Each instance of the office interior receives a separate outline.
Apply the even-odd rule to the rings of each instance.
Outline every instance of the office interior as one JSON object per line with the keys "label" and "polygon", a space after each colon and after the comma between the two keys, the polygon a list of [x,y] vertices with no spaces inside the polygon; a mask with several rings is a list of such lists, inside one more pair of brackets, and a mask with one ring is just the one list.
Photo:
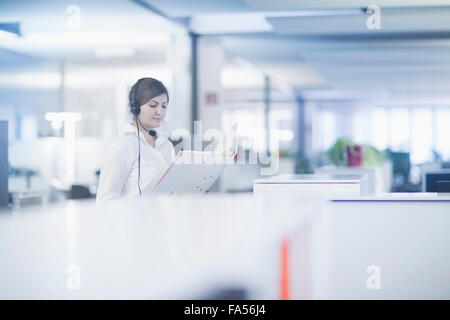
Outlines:
{"label": "office interior", "polygon": [[[383,1],[203,0],[28,1],[0,2],[0,207],[1,299],[214,299],[449,299],[450,228],[450,0]],[[201,122],[203,131],[213,127],[226,133],[236,125],[236,163],[227,166],[207,194],[156,195],[96,206],[95,197],[106,144],[118,136],[123,125],[130,121],[128,94],[132,85],[143,76],[161,80],[169,90],[170,101],[166,120],[170,130],[182,129],[193,134],[195,121]],[[248,159],[261,153],[276,155],[276,171],[262,175],[263,162],[249,163]],[[194,145],[173,138],[176,152]],[[273,149],[268,131],[278,138]]]}

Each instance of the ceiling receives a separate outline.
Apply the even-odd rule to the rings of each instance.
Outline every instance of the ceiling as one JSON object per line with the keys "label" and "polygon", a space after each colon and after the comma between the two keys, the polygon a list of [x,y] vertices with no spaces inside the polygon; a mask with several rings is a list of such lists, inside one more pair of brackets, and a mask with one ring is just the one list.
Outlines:
{"label": "ceiling", "polygon": [[[301,94],[308,96],[311,90],[327,90],[329,98],[376,97],[410,99],[424,98],[450,102],[450,1],[438,1],[420,0],[358,1],[312,0],[308,1],[286,0],[234,0],[216,1],[200,0],[186,2],[182,0],[144,0],[170,17],[206,21],[223,21],[228,25],[235,25],[243,30],[260,29],[247,34],[236,32],[220,32],[220,26],[214,25],[224,39],[224,47],[232,54],[245,58],[262,68],[273,78],[285,80]],[[370,15],[364,9],[371,5],[379,5],[381,12],[381,29],[368,29],[367,20]],[[269,25],[269,30],[262,22],[255,17],[263,18]],[[205,34],[215,34],[206,28]]]}
{"label": "ceiling", "polygon": [[[314,96],[318,90],[325,92],[330,98],[377,97],[415,100],[422,99],[446,101],[450,104],[450,1],[416,0],[362,1],[310,0],[306,1],[286,0],[177,0],[45,1],[28,1],[0,2],[0,23],[21,21],[22,32],[30,36],[13,42],[0,39],[0,68],[11,66],[15,62],[32,64],[39,58],[68,56],[88,58],[92,53],[92,47],[99,47],[98,39],[103,39],[102,46],[112,46],[122,43],[134,43],[145,57],[153,53],[156,60],[158,49],[167,39],[161,34],[168,33],[185,32],[185,28],[176,22],[182,21],[199,33],[209,37],[222,37],[224,47],[229,55],[245,58],[262,69],[271,77],[289,83],[301,96]],[[77,3],[83,11],[82,29],[76,34],[68,32],[65,23],[67,5]],[[366,26],[369,15],[364,9],[371,5],[377,5],[381,8],[380,29],[371,30]],[[113,29],[118,36],[111,38],[101,36]],[[58,43],[58,46],[40,45],[46,40],[50,43]],[[90,34],[92,38],[86,45],[86,39]],[[149,49],[151,43],[155,44],[153,49]]]}
{"label": "ceiling", "polygon": [[[170,40],[169,36],[175,34],[186,34],[186,29],[146,9],[132,1],[126,0],[99,1],[75,0],[44,1],[40,0],[21,0],[19,1],[0,1],[0,23],[13,22],[20,22],[20,27],[23,37],[0,39],[0,68],[5,69],[28,65],[37,65],[41,62],[49,61],[102,62],[97,55],[107,54],[112,51],[120,51],[126,56],[126,49],[132,47],[136,52],[131,53],[135,60],[152,60],[157,62],[164,58],[166,45]],[[69,9],[75,3],[80,9],[79,28],[69,28],[68,21],[74,12]]]}

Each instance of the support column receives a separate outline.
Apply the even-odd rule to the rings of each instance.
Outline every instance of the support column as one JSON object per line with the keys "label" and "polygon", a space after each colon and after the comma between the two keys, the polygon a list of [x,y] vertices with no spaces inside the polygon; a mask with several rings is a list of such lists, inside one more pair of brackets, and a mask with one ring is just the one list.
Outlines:
{"label": "support column", "polygon": [[198,88],[198,36],[199,35],[191,33],[190,35],[191,39],[191,124],[190,126],[192,135],[194,132],[194,121],[199,120],[199,112],[198,97],[199,93]]}
{"label": "support column", "polygon": [[270,121],[269,116],[271,104],[271,99],[270,95],[271,89],[270,78],[266,75],[264,78],[264,117],[266,133],[266,140],[265,145],[267,149],[267,153],[270,155],[271,152],[270,147],[271,136],[270,135]]}
{"label": "support column", "polygon": [[197,39],[198,61],[197,60],[198,83],[198,98],[197,105],[199,106],[198,111],[199,120],[203,121],[203,131],[211,128],[222,129],[221,119],[223,108],[223,90],[221,82],[221,73],[225,60],[224,51],[219,38],[209,37],[202,37]]}
{"label": "support column", "polygon": [[7,207],[9,202],[8,179],[9,164],[8,159],[8,121],[0,121],[0,208],[3,208]]}
{"label": "support column", "polygon": [[65,72],[66,74],[65,62],[61,62],[60,65],[60,85],[58,93],[58,106],[59,112],[64,112],[65,110]]}
{"label": "support column", "polygon": [[306,154],[305,141],[306,132],[305,109],[305,104],[303,99],[299,98],[297,100],[298,107],[297,114],[297,133],[296,131],[297,140],[296,138],[297,144],[297,149],[298,153],[305,155]]}
{"label": "support column", "polygon": [[191,100],[192,89],[195,81],[192,76],[190,70],[190,61],[192,54],[190,48],[193,44],[189,42],[196,41],[186,35],[175,35],[177,36],[172,36],[170,46],[167,52],[167,63],[168,67],[171,71],[172,82],[169,94],[170,94],[170,100],[169,107],[166,119],[171,130],[184,129],[191,130],[192,122],[193,104]]}
{"label": "support column", "polygon": [[[193,119],[195,120],[197,115],[202,122],[202,127],[197,129],[203,131],[210,129],[222,129],[223,97],[223,90],[221,80],[221,72],[225,62],[225,56],[223,48],[221,45],[221,39],[213,37],[197,36],[194,48],[197,54],[197,59],[193,58],[193,76],[197,81],[198,87],[196,91],[197,95],[195,101],[198,108],[193,110]],[[194,138],[193,148],[198,150],[198,146],[202,148],[209,142],[200,141]],[[219,178],[210,189],[211,192],[215,192],[221,189],[221,179]],[[196,130],[192,130],[193,134],[199,134]]]}
{"label": "support column", "polygon": [[304,128],[302,133],[303,137],[303,144],[304,150],[303,148],[304,153],[303,153],[305,157],[312,157],[314,152],[313,147],[313,129],[318,131],[318,128],[313,128],[313,119],[314,109],[317,108],[317,104],[313,102],[310,102],[303,100],[303,108]]}

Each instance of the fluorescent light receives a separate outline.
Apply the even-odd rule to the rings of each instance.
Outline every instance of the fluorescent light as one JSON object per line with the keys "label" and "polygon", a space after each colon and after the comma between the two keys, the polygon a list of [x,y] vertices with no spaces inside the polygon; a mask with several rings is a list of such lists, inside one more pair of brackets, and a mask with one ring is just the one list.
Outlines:
{"label": "fluorescent light", "polygon": [[19,73],[4,73],[0,74],[0,87],[27,87],[47,89],[59,88],[61,84],[61,75],[56,72],[21,72]]}
{"label": "fluorescent light", "polygon": [[[170,87],[172,83],[172,73],[167,67],[158,65],[147,65],[129,66],[125,65],[113,66],[81,67],[69,64],[66,69],[64,84],[65,88],[89,88],[114,87],[119,83],[123,82],[128,83],[133,83],[138,79],[144,77],[153,77],[162,81],[165,85]],[[0,74],[0,87],[13,88],[17,87],[51,89],[56,89],[61,87],[61,74],[57,72],[23,72],[15,73],[9,72]]]}
{"label": "fluorescent light", "polygon": [[62,127],[63,122],[59,121],[51,121],[51,126],[53,130],[60,130]]}
{"label": "fluorescent light", "polygon": [[292,130],[278,130],[278,136],[281,141],[290,141],[294,138],[294,134]]}
{"label": "fluorescent light", "polygon": [[45,115],[45,120],[50,121],[63,121],[58,117],[58,113],[54,112],[47,112]]}
{"label": "fluorescent light", "polygon": [[57,121],[61,122],[66,121],[71,121],[76,122],[81,120],[83,116],[79,113],[75,112],[49,112],[45,114],[45,119],[48,121]]}
{"label": "fluorescent light", "polygon": [[121,83],[134,83],[138,79],[144,77],[152,77],[158,79],[163,82],[166,86],[170,86],[172,82],[172,73],[167,67],[159,65],[144,65],[130,66],[126,65],[108,66],[100,66],[93,68],[78,66],[68,66],[66,71],[65,80],[65,86],[68,88],[89,88],[110,87],[114,87]]}
{"label": "fluorescent light", "polygon": [[264,79],[261,73],[256,71],[254,72],[251,70],[240,68],[228,65],[222,69],[221,74],[221,82],[223,87],[228,88],[239,88],[244,87],[248,88],[261,87],[264,85]]}
{"label": "fluorescent light", "polygon": [[272,25],[265,19],[264,15],[257,13],[239,13],[235,14],[208,14],[194,15],[189,22],[189,29],[197,33],[204,34],[229,33],[263,32],[273,31]]}
{"label": "fluorescent light", "polygon": [[332,16],[337,16],[360,15],[365,15],[366,13],[361,9],[327,9],[325,10],[303,10],[281,11],[271,11],[261,12],[266,18],[270,18],[297,17],[309,17]]}
{"label": "fluorescent light", "polygon": [[269,115],[270,118],[277,121],[280,120],[291,120],[293,117],[292,111],[287,109],[282,109],[276,110],[270,110]]}
{"label": "fluorescent light", "polygon": [[94,54],[99,58],[119,58],[132,57],[134,56],[136,52],[134,48],[120,47],[113,47],[109,48],[100,48],[96,50],[95,50]]}

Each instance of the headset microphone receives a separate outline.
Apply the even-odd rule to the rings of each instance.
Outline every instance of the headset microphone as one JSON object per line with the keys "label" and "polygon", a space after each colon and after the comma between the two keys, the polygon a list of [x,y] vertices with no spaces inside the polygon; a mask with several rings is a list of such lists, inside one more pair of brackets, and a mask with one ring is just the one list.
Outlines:
{"label": "headset microphone", "polygon": [[157,132],[155,130],[151,129],[149,130],[142,126],[142,125],[139,120],[139,119],[136,118],[139,125],[141,127],[146,131],[148,132],[150,136],[158,138],[157,137]]}

